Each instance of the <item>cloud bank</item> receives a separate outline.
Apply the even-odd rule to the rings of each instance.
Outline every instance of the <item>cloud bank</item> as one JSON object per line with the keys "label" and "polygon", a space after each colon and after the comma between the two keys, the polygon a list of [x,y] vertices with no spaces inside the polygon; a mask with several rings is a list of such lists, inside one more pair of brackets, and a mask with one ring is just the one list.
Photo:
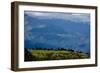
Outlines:
{"label": "cloud bank", "polygon": [[33,11],[25,11],[25,14],[29,15],[27,16],[35,17],[39,19],[58,19],[69,20],[75,22],[90,22],[90,14],[86,13],[69,13],[65,12],[67,13],[63,12],[64,13],[58,12],[41,12],[37,11],[39,12]]}

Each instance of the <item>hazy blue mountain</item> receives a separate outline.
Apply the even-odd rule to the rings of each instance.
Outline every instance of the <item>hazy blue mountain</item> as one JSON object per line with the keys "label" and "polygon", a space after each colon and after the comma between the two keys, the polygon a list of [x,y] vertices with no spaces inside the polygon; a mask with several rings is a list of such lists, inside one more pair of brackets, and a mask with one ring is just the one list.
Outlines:
{"label": "hazy blue mountain", "polygon": [[[89,21],[85,20],[83,22],[83,18],[82,20],[77,19],[79,18],[79,16],[76,18],[77,20],[68,19],[67,16],[65,13],[64,15],[66,15],[66,17],[65,18],[61,18],[60,18],[56,16],[54,18],[54,16],[50,18],[50,16],[48,15],[46,16],[44,12],[44,15],[36,16],[33,11],[33,15],[31,17],[27,11],[24,15],[25,20],[24,21],[25,25],[24,26],[24,40],[25,40],[24,42],[25,48],[52,48],[56,49],[57,48],[71,48],[75,50],[86,52],[89,52],[90,50],[90,25]],[[54,13],[56,15],[60,14],[59,15],[60,17],[61,13],[56,14]],[[70,15],[69,17],[73,17],[69,14]],[[62,17],[64,16],[62,14]],[[53,14],[53,13],[49,13],[52,14]]]}

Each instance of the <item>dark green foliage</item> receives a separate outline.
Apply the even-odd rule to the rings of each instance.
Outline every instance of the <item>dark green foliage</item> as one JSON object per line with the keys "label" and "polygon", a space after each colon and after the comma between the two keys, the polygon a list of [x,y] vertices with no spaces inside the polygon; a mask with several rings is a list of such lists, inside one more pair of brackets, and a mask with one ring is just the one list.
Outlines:
{"label": "dark green foliage", "polygon": [[[63,48],[59,48],[54,50],[55,49],[47,49],[37,48],[35,49],[25,49],[25,55],[24,60],[27,61],[39,61],[52,60],[63,60],[67,59],[65,60],[70,59],[84,59],[89,58],[88,54],[81,52],[75,52],[75,51],[71,49],[67,49],[67,50]],[[40,49],[41,49],[41,50],[40,51]]]}
{"label": "dark green foliage", "polygon": [[33,57],[31,53],[26,49],[25,49],[24,53],[25,51],[24,56],[24,60],[27,61],[32,60]]}

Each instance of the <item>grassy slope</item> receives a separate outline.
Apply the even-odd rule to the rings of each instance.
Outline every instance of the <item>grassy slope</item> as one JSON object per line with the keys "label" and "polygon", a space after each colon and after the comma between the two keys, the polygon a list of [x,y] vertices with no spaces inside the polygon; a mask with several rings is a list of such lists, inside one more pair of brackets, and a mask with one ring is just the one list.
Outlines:
{"label": "grassy slope", "polygon": [[61,51],[57,50],[28,50],[30,53],[30,55],[26,53],[25,56],[25,61],[38,61],[51,60],[58,60],[71,59],[83,59],[88,58],[88,55],[84,53],[75,52],[67,51],[59,50]]}

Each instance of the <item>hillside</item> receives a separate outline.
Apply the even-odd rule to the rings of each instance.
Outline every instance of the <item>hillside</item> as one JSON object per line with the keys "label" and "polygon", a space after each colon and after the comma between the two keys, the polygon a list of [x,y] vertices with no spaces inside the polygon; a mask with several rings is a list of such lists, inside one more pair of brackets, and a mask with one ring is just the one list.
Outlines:
{"label": "hillside", "polygon": [[45,50],[39,50],[29,49],[25,49],[25,56],[24,54],[25,58],[24,60],[27,61],[39,61],[52,60],[61,60],[74,59],[84,59],[89,58],[89,55],[85,53],[80,52],[76,52],[72,50],[49,50],[51,49]]}

